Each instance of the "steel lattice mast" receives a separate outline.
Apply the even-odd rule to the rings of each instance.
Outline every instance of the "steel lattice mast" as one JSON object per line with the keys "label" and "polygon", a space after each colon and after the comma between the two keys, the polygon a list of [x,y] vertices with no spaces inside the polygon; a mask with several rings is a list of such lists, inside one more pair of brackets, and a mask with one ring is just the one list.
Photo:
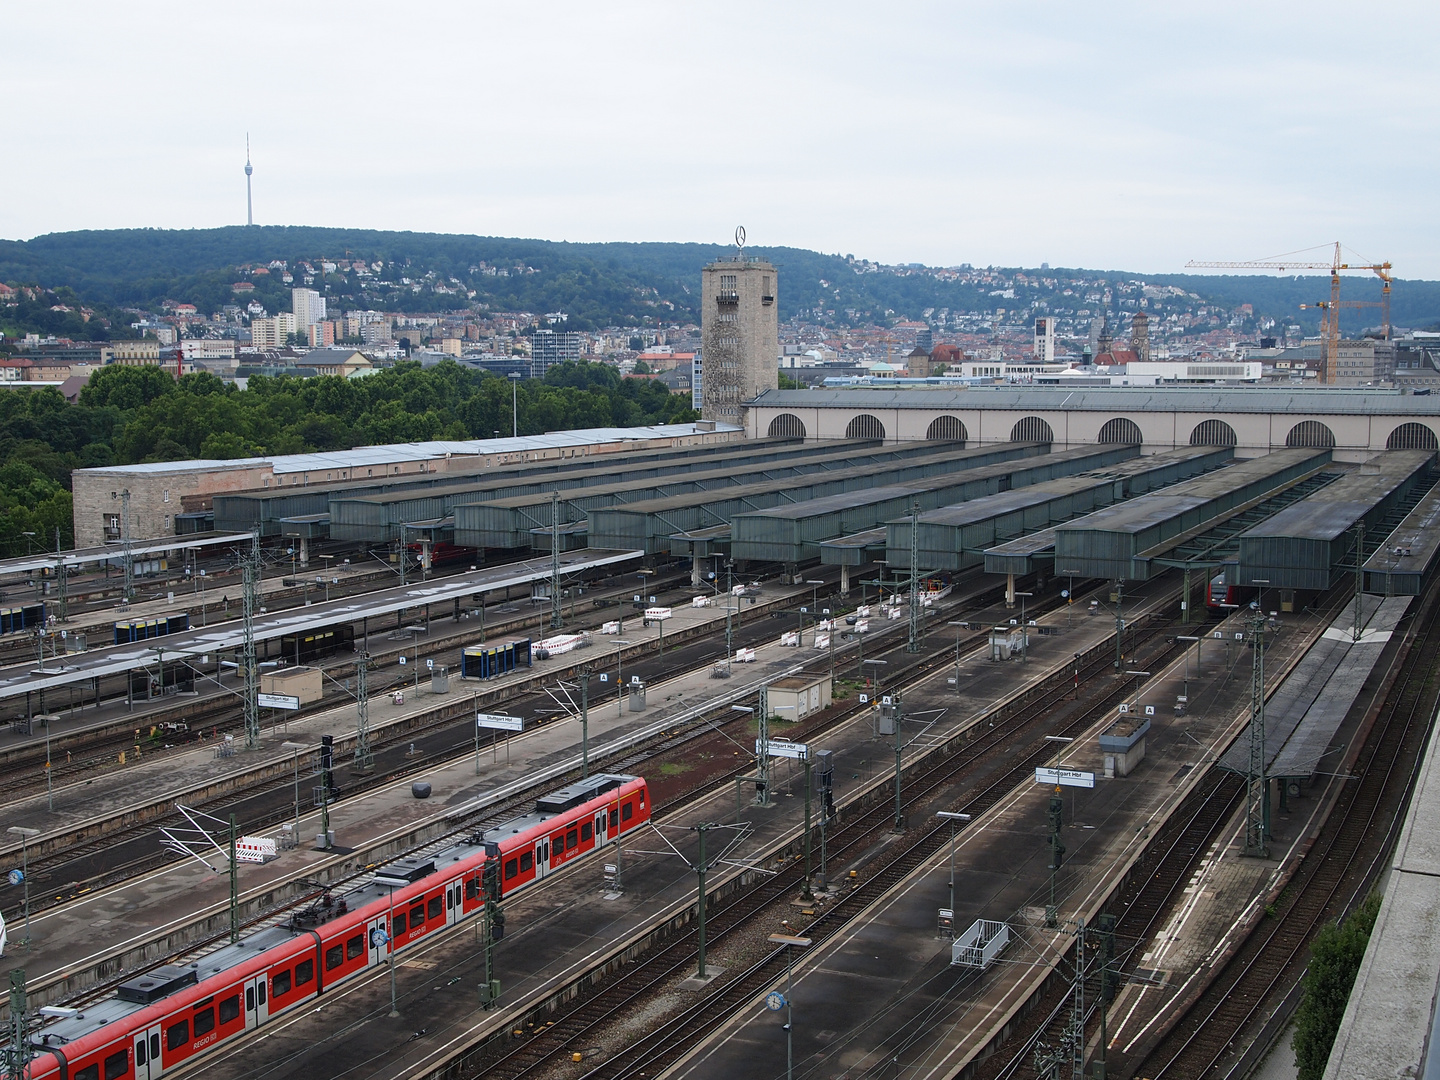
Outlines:
{"label": "steel lattice mast", "polygon": [[258,703],[258,672],[254,633],[254,615],[258,603],[259,581],[259,534],[256,530],[252,535],[250,548],[244,559],[242,604],[243,612],[243,631],[242,664],[244,676],[244,698],[243,705],[247,749],[259,749],[261,734]]}
{"label": "steel lattice mast", "polygon": [[368,712],[368,654],[362,651],[357,664],[357,736],[354,754],[353,770],[358,773],[367,773],[373,770],[374,764],[373,752],[370,743],[370,732]]}
{"label": "steel lattice mast", "polygon": [[1268,779],[1266,772],[1264,637],[1266,623],[1264,613],[1257,608],[1253,616],[1250,634],[1250,643],[1252,650],[1252,678],[1249,756],[1246,785],[1246,833],[1244,854],[1266,859],[1269,855],[1266,832],[1266,805],[1268,801]]}

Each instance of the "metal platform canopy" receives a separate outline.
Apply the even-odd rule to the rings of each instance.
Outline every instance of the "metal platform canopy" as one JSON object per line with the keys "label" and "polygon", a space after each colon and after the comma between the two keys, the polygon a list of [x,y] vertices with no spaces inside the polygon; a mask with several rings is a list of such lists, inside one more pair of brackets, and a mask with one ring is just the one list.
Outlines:
{"label": "metal platform canopy", "polygon": [[[1136,494],[1141,494],[1227,464],[1234,454],[1230,448],[1187,447],[1179,450],[1123,461],[1119,463],[942,508],[919,515],[916,527],[918,555],[922,570],[954,571],[983,562],[983,551],[996,545],[1068,521]],[[890,566],[909,567],[910,527],[909,518],[889,521],[885,556]]]}
{"label": "metal platform canopy", "polygon": [[1053,567],[1055,560],[1056,529],[1051,527],[987,549],[983,553],[985,574],[1002,574],[1019,578],[1040,570]]}
{"label": "metal platform canopy", "polygon": [[[734,558],[794,564],[818,559],[820,541],[875,526],[891,518],[906,514],[917,503],[923,513],[951,503],[963,503],[1083,471],[1138,457],[1141,448],[1135,445],[1109,445],[1071,449],[1029,459],[961,470],[940,476],[875,487],[865,492],[847,492],[735,515],[732,520]],[[907,524],[903,565],[909,566],[909,541]],[[892,552],[891,565],[897,565]],[[936,569],[924,563],[923,569]]]}
{"label": "metal platform canopy", "polygon": [[[339,625],[349,625],[410,609],[464,602],[467,597],[549,579],[552,573],[550,557],[493,567],[411,586],[403,586],[355,597],[318,602],[307,607],[261,616],[253,621],[255,641],[274,640],[296,631]],[[237,624],[178,633],[155,639],[156,648],[140,643],[98,649],[63,657],[58,665],[50,660],[45,671],[6,669],[0,672],[0,700],[118,674],[158,661],[162,652],[165,661],[216,654],[241,647],[244,630]],[[560,554],[560,572],[570,575],[640,559],[642,553],[635,550],[591,550]]]}
{"label": "metal platform canopy", "polygon": [[[211,532],[155,539],[133,540],[129,547],[131,557],[136,560],[173,551],[219,546],[250,544],[250,533],[233,533]],[[66,568],[73,568],[108,561],[123,561],[126,548],[122,542],[103,546],[65,551],[60,558]],[[53,551],[47,554],[0,560],[0,576],[30,574],[40,570],[56,568],[57,556]]]}
{"label": "metal platform canopy", "polygon": [[[1319,772],[1332,771],[1337,762],[1326,757],[1335,734],[1354,704],[1385,647],[1412,602],[1411,597],[1381,598],[1367,596],[1362,599],[1362,633],[1355,641],[1353,606],[1347,606],[1271,696],[1265,705],[1265,775],[1287,782],[1303,782]],[[1220,759],[1219,767],[1244,775],[1249,771],[1249,735],[1243,731]]]}
{"label": "metal platform canopy", "polygon": [[[795,479],[815,474],[848,475],[857,470],[883,470],[918,461],[945,462],[968,453],[952,443],[931,442],[852,449],[839,453],[790,456],[787,460],[746,467],[733,466],[665,478],[639,479],[612,476],[610,483],[567,494],[561,503],[561,523],[584,520],[593,509],[751,485],[792,483]],[[528,546],[530,530],[550,525],[551,506],[548,492],[508,498],[456,504],[457,542],[470,547],[517,548]]]}
{"label": "metal platform canopy", "polygon": [[1429,492],[1366,562],[1364,569],[1364,588],[1366,592],[1384,596],[1418,596],[1435,565],[1437,555],[1440,551],[1440,486]]}
{"label": "metal platform canopy", "polygon": [[715,556],[728,557],[731,550],[731,538],[732,530],[729,523],[708,528],[674,534],[670,538],[670,552],[672,556],[705,559]]}
{"label": "metal platform canopy", "polygon": [[821,563],[825,565],[859,566],[885,559],[887,528],[882,526],[872,529],[863,530],[849,535],[830,538],[820,543]]}
{"label": "metal platform canopy", "polygon": [[1330,462],[1330,450],[1287,449],[1231,465],[1217,472],[1103,509],[1057,527],[1055,545],[1057,571],[1073,571],[1075,577],[1134,580],[1148,580],[1152,563],[1136,557],[1160,545],[1165,540],[1190,531],[1225,512],[1264,493],[1291,483]]}
{"label": "metal platform canopy", "polygon": [[280,534],[285,537],[307,539],[323,539],[329,536],[329,513],[318,513],[284,518],[279,520]]}
{"label": "metal platform canopy", "polygon": [[608,548],[617,537],[634,537],[636,542],[625,547],[644,547],[648,555],[668,551],[670,535],[728,522],[741,513],[848,492],[868,491],[876,487],[949,474],[956,470],[1013,461],[1046,453],[1047,444],[1008,443],[935,455],[909,462],[839,471],[762,484],[744,485],[717,492],[705,492],[597,509],[590,513],[591,542]]}
{"label": "metal platform canopy", "polygon": [[1355,526],[1363,521],[1378,540],[1378,524],[1393,507],[1424,481],[1436,456],[1432,451],[1384,451],[1362,464],[1359,471],[1342,477],[1299,503],[1285,509],[1238,536],[1238,583],[1246,584],[1261,579],[1274,588],[1323,591],[1333,585],[1335,568],[1348,556],[1353,556],[1356,542]]}
{"label": "metal platform canopy", "polygon": [[[650,449],[487,465],[480,459],[475,464],[444,472],[413,473],[370,476],[353,475],[349,479],[288,487],[281,477],[277,486],[263,490],[215,494],[213,501],[216,517],[230,529],[248,529],[259,523],[263,536],[276,535],[278,523],[288,518],[329,512],[331,499],[364,498],[407,492],[418,492],[465,483],[479,484],[489,479],[565,487],[610,482],[618,468],[633,470],[649,468],[652,475],[686,471],[720,460],[780,460],[798,454],[835,452],[837,444],[810,447],[797,440],[764,439],[742,443],[724,443],[708,446]],[[872,446],[873,442],[857,442],[839,445]]]}

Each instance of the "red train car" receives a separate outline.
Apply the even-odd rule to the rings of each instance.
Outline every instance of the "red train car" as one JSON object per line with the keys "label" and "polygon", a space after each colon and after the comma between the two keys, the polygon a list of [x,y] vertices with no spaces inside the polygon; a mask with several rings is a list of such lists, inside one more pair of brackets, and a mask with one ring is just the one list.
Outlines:
{"label": "red train car", "polygon": [[481,878],[487,859],[500,859],[502,895],[509,895],[647,823],[652,811],[644,778],[601,773],[539,798],[533,812],[490,828],[430,856],[397,860],[369,881],[337,897],[328,896],[278,923],[259,929],[189,965],[160,967],[123,983],[114,995],[52,1019],[31,1034],[33,1080],[151,1080],[260,1026],[278,1014],[315,999],[348,978],[410,946],[476,915],[484,906]]}

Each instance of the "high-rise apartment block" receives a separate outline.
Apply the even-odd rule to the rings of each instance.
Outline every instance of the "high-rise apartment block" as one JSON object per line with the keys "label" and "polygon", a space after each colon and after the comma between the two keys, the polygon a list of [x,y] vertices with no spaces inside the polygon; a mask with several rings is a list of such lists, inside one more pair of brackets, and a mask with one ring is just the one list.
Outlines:
{"label": "high-rise apartment block", "polygon": [[298,329],[296,332],[306,333],[310,327],[326,318],[326,301],[317,290],[306,288],[293,288],[292,293],[292,309]]}
{"label": "high-rise apartment block", "polygon": [[702,413],[704,419],[739,425],[742,402],[778,385],[778,331],[777,278],[775,267],[768,261],[740,256],[709,263],[702,271],[702,352],[703,358]]}
{"label": "high-rise apartment block", "polygon": [[1034,361],[1038,364],[1053,363],[1055,356],[1055,319],[1047,316],[1040,316],[1035,319],[1034,328]]}
{"label": "high-rise apartment block", "polygon": [[531,377],[537,379],[543,378],[549,367],[562,362],[579,360],[581,353],[581,336],[578,332],[556,331],[547,328],[535,330],[531,343]]}

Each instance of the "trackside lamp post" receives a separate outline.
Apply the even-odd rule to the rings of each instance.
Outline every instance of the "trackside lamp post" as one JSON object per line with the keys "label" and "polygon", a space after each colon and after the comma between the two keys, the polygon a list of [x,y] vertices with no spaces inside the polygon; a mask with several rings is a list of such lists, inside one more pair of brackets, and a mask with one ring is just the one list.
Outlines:
{"label": "trackside lamp post", "polygon": [[949,906],[950,916],[951,936],[953,941],[955,924],[955,854],[956,828],[959,823],[971,821],[971,815],[963,813],[944,811],[938,811],[936,817],[949,822],[950,828]]}
{"label": "trackside lamp post", "polygon": [[783,1007],[786,1011],[786,1021],[784,1028],[786,1035],[787,1065],[786,1075],[788,1080],[793,1080],[793,1004],[792,981],[792,948],[807,948],[813,943],[811,938],[781,934],[773,934],[768,937],[768,942],[784,947],[786,962],[786,989],[783,997],[773,993],[766,998],[767,1007],[776,1012]]}

